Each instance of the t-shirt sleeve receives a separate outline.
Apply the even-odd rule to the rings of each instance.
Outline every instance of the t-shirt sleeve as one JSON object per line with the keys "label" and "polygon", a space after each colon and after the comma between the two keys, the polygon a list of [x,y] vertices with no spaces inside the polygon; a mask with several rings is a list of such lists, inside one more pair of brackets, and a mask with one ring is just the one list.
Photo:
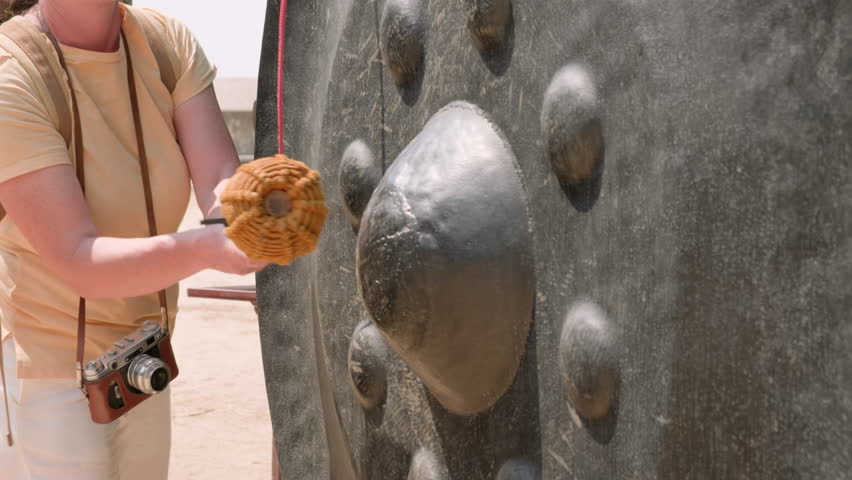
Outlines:
{"label": "t-shirt sleeve", "polygon": [[0,48],[0,183],[14,178],[47,167],[72,163],[63,137],[57,130],[47,110],[25,70],[16,59]]}
{"label": "t-shirt sleeve", "polygon": [[216,68],[207,57],[196,37],[183,22],[169,16],[165,16],[166,28],[176,50],[178,64],[176,70],[177,82],[172,96],[174,105],[178,106],[195,96],[211,85],[216,75]]}

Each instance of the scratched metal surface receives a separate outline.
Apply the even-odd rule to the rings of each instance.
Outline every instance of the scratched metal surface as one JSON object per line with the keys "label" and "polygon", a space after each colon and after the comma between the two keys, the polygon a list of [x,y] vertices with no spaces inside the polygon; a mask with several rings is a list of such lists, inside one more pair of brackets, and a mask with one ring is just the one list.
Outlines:
{"label": "scratched metal surface", "polygon": [[[440,0],[321,0],[291,3],[287,29],[286,152],[320,170],[331,213],[317,252],[284,268],[269,269],[258,276],[262,344],[269,399],[284,478],[337,479],[842,478],[852,469],[852,358],[849,354],[852,325],[852,3],[840,1],[663,1],[655,2],[515,0],[510,41],[492,55],[481,55],[466,25],[468,7],[502,3]],[[430,314],[411,317],[402,296],[388,297],[388,305],[367,307],[358,290],[370,264],[357,271],[357,258],[375,258],[378,250],[354,231],[351,211],[397,160],[412,165],[445,155],[462,163],[450,182],[474,196],[489,193],[467,166],[464,147],[441,152],[440,145],[464,145],[459,133],[427,127],[430,118],[459,99],[477,107],[510,147],[518,171],[498,170],[496,180],[519,179],[524,191],[511,196],[526,206],[534,266],[534,307],[513,384],[492,406],[476,414],[459,414],[451,391],[435,396],[444,378],[466,371],[472,360],[457,350],[459,340],[480,351],[490,329],[449,340],[444,363],[430,350],[405,349],[407,336],[391,326],[414,318],[437,336],[445,324]],[[447,190],[439,174],[407,183],[391,172],[377,189],[422,198],[414,232],[441,222],[484,226],[470,238],[492,238],[502,224]],[[269,1],[259,88],[257,150],[259,155],[275,153],[274,70],[278,1]],[[390,243],[385,251],[389,278],[408,278],[409,269],[441,281],[447,274],[426,260],[399,261],[427,247],[415,237],[410,243]],[[455,292],[424,286],[406,298],[467,309],[481,286],[461,284]],[[586,185],[569,183],[583,165],[551,159],[553,144],[595,161]],[[439,243],[433,252],[457,259],[459,268],[474,265],[475,249]],[[361,228],[399,228],[377,216],[388,207],[375,197],[361,219]],[[404,36],[382,32],[383,16],[400,15]],[[366,346],[356,374],[349,356],[352,341]],[[427,186],[443,193],[430,211],[421,190]],[[528,294],[524,288],[492,292],[494,299]],[[355,174],[340,175],[342,161],[358,166]]]}

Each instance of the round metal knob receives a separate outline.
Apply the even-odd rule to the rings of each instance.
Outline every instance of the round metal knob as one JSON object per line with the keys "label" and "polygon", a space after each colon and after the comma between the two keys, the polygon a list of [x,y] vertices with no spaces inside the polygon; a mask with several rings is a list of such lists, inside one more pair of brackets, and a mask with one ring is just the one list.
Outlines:
{"label": "round metal knob", "polygon": [[101,361],[94,360],[87,363],[85,370],[85,376],[89,378],[93,377],[97,377],[100,373],[104,371],[105,368]]}

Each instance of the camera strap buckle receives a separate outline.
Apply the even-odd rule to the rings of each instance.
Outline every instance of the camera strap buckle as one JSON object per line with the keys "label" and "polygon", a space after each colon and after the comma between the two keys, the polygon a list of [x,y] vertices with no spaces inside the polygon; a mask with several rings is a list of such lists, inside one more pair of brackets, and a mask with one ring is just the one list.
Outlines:
{"label": "camera strap buckle", "polygon": [[160,307],[161,318],[162,324],[162,328],[166,336],[170,335],[169,314],[167,305],[166,294],[165,289],[159,293]]}

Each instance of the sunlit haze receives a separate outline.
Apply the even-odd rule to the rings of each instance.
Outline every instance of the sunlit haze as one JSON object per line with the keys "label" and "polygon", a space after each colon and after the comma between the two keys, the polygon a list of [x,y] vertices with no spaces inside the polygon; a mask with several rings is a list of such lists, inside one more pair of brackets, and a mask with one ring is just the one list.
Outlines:
{"label": "sunlit haze", "polygon": [[219,78],[240,77],[257,77],[266,1],[260,0],[244,0],[240,2],[234,2],[203,0],[134,0],[134,6],[154,9],[178,18],[185,22],[198,38],[209,58],[217,65]]}

